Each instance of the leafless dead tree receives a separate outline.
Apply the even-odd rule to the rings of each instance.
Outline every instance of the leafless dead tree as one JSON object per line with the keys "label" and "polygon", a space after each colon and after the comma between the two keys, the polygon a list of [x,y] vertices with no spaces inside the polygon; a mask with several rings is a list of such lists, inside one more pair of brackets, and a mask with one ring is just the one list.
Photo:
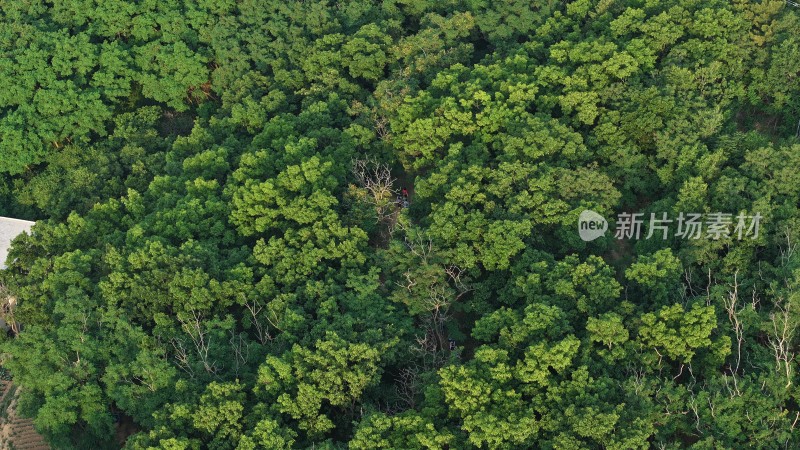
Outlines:
{"label": "leafless dead tree", "polygon": [[780,248],[781,260],[783,265],[786,266],[795,254],[798,244],[793,242],[790,229],[785,229],[784,234],[786,241],[786,247],[781,246]]}
{"label": "leafless dead tree", "polygon": [[417,345],[411,349],[418,354],[423,362],[423,366],[425,371],[435,370],[444,366],[448,359],[448,353],[440,346],[437,338],[430,331],[427,326],[425,332],[422,336],[416,338]]}
{"label": "leafless dead tree", "polygon": [[460,292],[464,292],[468,291],[472,289],[463,282],[461,277],[464,272],[465,271],[456,265],[451,264],[445,268],[445,273],[448,275],[455,286]]}
{"label": "leafless dead tree", "polygon": [[233,367],[236,378],[237,376],[238,378],[240,369],[245,366],[249,357],[249,351],[250,345],[244,338],[244,333],[235,334],[233,330],[230,330],[231,335],[230,342],[233,352]]}
{"label": "leafless dead tree", "polygon": [[252,303],[246,301],[245,306],[250,313],[250,317],[248,318],[255,329],[256,339],[263,345],[272,340],[272,337],[267,328],[263,326],[259,317],[264,308],[260,302],[253,300]]}
{"label": "leafless dead tree", "polygon": [[698,295],[694,288],[693,281],[693,273],[690,267],[684,271],[684,275],[685,285],[688,291],[688,293],[691,297],[695,297]]}
{"label": "leafless dead tree", "polygon": [[405,232],[405,244],[410,252],[420,259],[421,263],[428,264],[434,252],[433,241],[426,231],[411,227],[407,228],[403,227],[402,224],[398,224],[398,227]]}
{"label": "leafless dead tree", "polygon": [[391,136],[389,122],[388,118],[385,115],[375,116],[374,119],[375,129],[376,133],[380,139],[384,141],[388,140]]}
{"label": "leafless dead tree", "polygon": [[[426,313],[422,315],[422,334],[416,338],[416,345],[412,350],[418,353],[423,363],[423,370],[429,370],[439,368],[446,363],[449,352],[449,347],[446,332],[446,324],[450,317],[449,311],[452,299],[446,286],[435,282],[428,287],[427,296],[424,300]],[[408,282],[405,286],[397,283],[410,291],[418,284],[411,273],[407,271],[406,276]]]}
{"label": "leafless dead tree", "polygon": [[399,282],[395,282],[395,284],[405,289],[410,292],[417,283],[416,279],[412,278],[412,274],[410,271],[406,271],[403,275],[406,279],[403,283]]}
{"label": "leafless dead tree", "polygon": [[215,374],[219,371],[216,362],[211,361],[209,354],[211,343],[211,338],[209,335],[208,330],[203,327],[203,318],[201,314],[192,309],[190,318],[185,319],[178,315],[178,319],[182,325],[182,329],[186,332],[194,345],[197,354],[204,368],[208,373]]}
{"label": "leafless dead tree", "polygon": [[701,435],[704,434],[701,428],[700,418],[699,411],[699,406],[695,395],[693,391],[690,391],[690,400],[688,403],[688,405],[693,414],[695,418],[695,428]]}
{"label": "leafless dead tree", "polygon": [[171,339],[171,343],[175,352],[175,358],[176,364],[180,369],[184,371],[193,379],[195,375],[190,363],[188,352],[182,340],[175,338]]}
{"label": "leafless dead tree", "polygon": [[419,370],[416,366],[402,369],[396,380],[397,382],[397,393],[400,400],[403,404],[403,409],[414,409],[416,406],[416,399],[420,392],[418,379]]}
{"label": "leafless dead tree", "polygon": [[156,392],[157,388],[154,382],[146,380],[153,380],[157,378],[158,374],[155,373],[153,369],[148,368],[144,370],[142,376],[134,376],[133,378],[136,382],[145,387],[152,392]]}
{"label": "leafless dead tree", "polygon": [[427,302],[430,313],[429,328],[435,338],[440,348],[444,349],[449,347],[445,330],[445,326],[450,317],[450,309],[452,298],[446,287],[438,284],[430,287]]}
{"label": "leafless dead tree", "polygon": [[[630,363],[626,363],[625,373],[630,377],[628,379],[634,388],[634,391],[638,396],[644,387],[644,381],[646,377],[646,371],[644,367],[640,365],[635,366]],[[619,382],[620,386],[622,386],[622,382]]]}
{"label": "leafless dead tree", "polygon": [[385,221],[393,215],[395,211],[394,199],[396,195],[393,186],[395,180],[392,176],[390,167],[387,164],[379,162],[374,159],[369,158],[365,159],[354,159],[352,162],[352,172],[355,177],[358,186],[366,191],[365,199],[374,207],[376,213],[377,221],[380,223]]}
{"label": "leafless dead tree", "polygon": [[723,297],[724,305],[735,334],[737,341],[737,356],[735,368],[731,370],[733,376],[735,377],[739,370],[742,354],[742,348],[744,341],[743,325],[738,315],[744,310],[742,309],[738,309],[738,291],[739,287],[738,282],[738,269],[734,275],[734,282],[726,297]]}
{"label": "leafless dead tree", "polygon": [[792,383],[791,379],[792,375],[792,363],[796,356],[792,349],[792,342],[797,325],[790,317],[791,301],[787,301],[786,305],[782,304],[783,299],[779,299],[776,303],[776,310],[769,315],[772,322],[772,333],[767,339],[773,351],[776,364],[776,370],[784,373],[787,379],[786,388],[790,387]]}

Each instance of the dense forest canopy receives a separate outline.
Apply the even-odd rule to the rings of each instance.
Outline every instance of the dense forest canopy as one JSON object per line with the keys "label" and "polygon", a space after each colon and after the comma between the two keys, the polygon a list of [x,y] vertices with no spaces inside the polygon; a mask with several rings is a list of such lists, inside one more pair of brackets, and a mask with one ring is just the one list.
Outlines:
{"label": "dense forest canopy", "polygon": [[[32,232],[15,240],[8,268],[0,273],[6,321],[20,331],[1,341],[2,364],[21,388],[19,409],[57,449],[467,449],[799,448],[800,444],[800,209],[800,9],[782,1],[652,0],[613,1],[365,0],[319,1],[277,0],[67,0],[59,2],[0,1],[0,215],[38,221]],[[721,213],[762,217],[759,235],[687,239],[671,233],[665,238],[581,240],[577,224],[583,210],[594,211],[617,225],[617,214]],[[408,189],[408,208],[395,202]]]}

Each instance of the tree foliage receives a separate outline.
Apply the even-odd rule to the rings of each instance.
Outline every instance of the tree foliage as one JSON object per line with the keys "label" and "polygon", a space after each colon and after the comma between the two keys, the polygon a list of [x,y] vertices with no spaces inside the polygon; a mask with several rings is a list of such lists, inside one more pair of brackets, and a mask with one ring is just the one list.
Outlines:
{"label": "tree foliage", "polygon": [[[797,448],[798,310],[799,143],[798,10],[781,1],[427,1],[176,0],[135,2],[70,0],[62,2],[4,2],[0,21],[0,214],[38,220],[31,234],[17,237],[0,280],[3,318],[20,332],[1,341],[2,365],[22,388],[18,407],[55,448],[208,449],[309,448]],[[619,212],[644,213],[643,238],[651,214],[728,213],[762,216],[759,237],[614,239],[580,240],[575,223],[586,208],[612,219]]]}

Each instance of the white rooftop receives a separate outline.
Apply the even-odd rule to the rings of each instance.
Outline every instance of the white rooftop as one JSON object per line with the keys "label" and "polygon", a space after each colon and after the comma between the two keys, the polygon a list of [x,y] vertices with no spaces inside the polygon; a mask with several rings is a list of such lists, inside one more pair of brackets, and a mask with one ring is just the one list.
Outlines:
{"label": "white rooftop", "polygon": [[29,232],[35,222],[3,217],[0,217],[0,269],[6,268],[5,264],[11,241],[23,232]]}

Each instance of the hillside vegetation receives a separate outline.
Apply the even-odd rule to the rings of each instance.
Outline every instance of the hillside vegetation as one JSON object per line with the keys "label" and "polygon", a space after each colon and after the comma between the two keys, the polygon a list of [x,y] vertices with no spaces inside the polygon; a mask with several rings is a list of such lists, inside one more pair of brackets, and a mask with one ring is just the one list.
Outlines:
{"label": "hillside vegetation", "polygon": [[[317,0],[67,0],[56,2],[0,1],[0,215],[38,221],[31,236],[17,238],[0,282],[16,303],[3,309],[2,318],[22,331],[1,341],[2,363],[21,390],[15,413],[29,418],[54,449],[191,449],[643,449],[800,448],[800,397],[797,354],[800,349],[800,140],[800,10],[782,1],[667,0],[663,1]],[[721,213],[761,217],[759,235],[683,238],[673,233],[638,239],[615,239],[613,231],[589,243],[578,236],[578,215],[588,208],[619,226],[618,214]],[[395,202],[404,187],[410,192],[407,209]]]}

